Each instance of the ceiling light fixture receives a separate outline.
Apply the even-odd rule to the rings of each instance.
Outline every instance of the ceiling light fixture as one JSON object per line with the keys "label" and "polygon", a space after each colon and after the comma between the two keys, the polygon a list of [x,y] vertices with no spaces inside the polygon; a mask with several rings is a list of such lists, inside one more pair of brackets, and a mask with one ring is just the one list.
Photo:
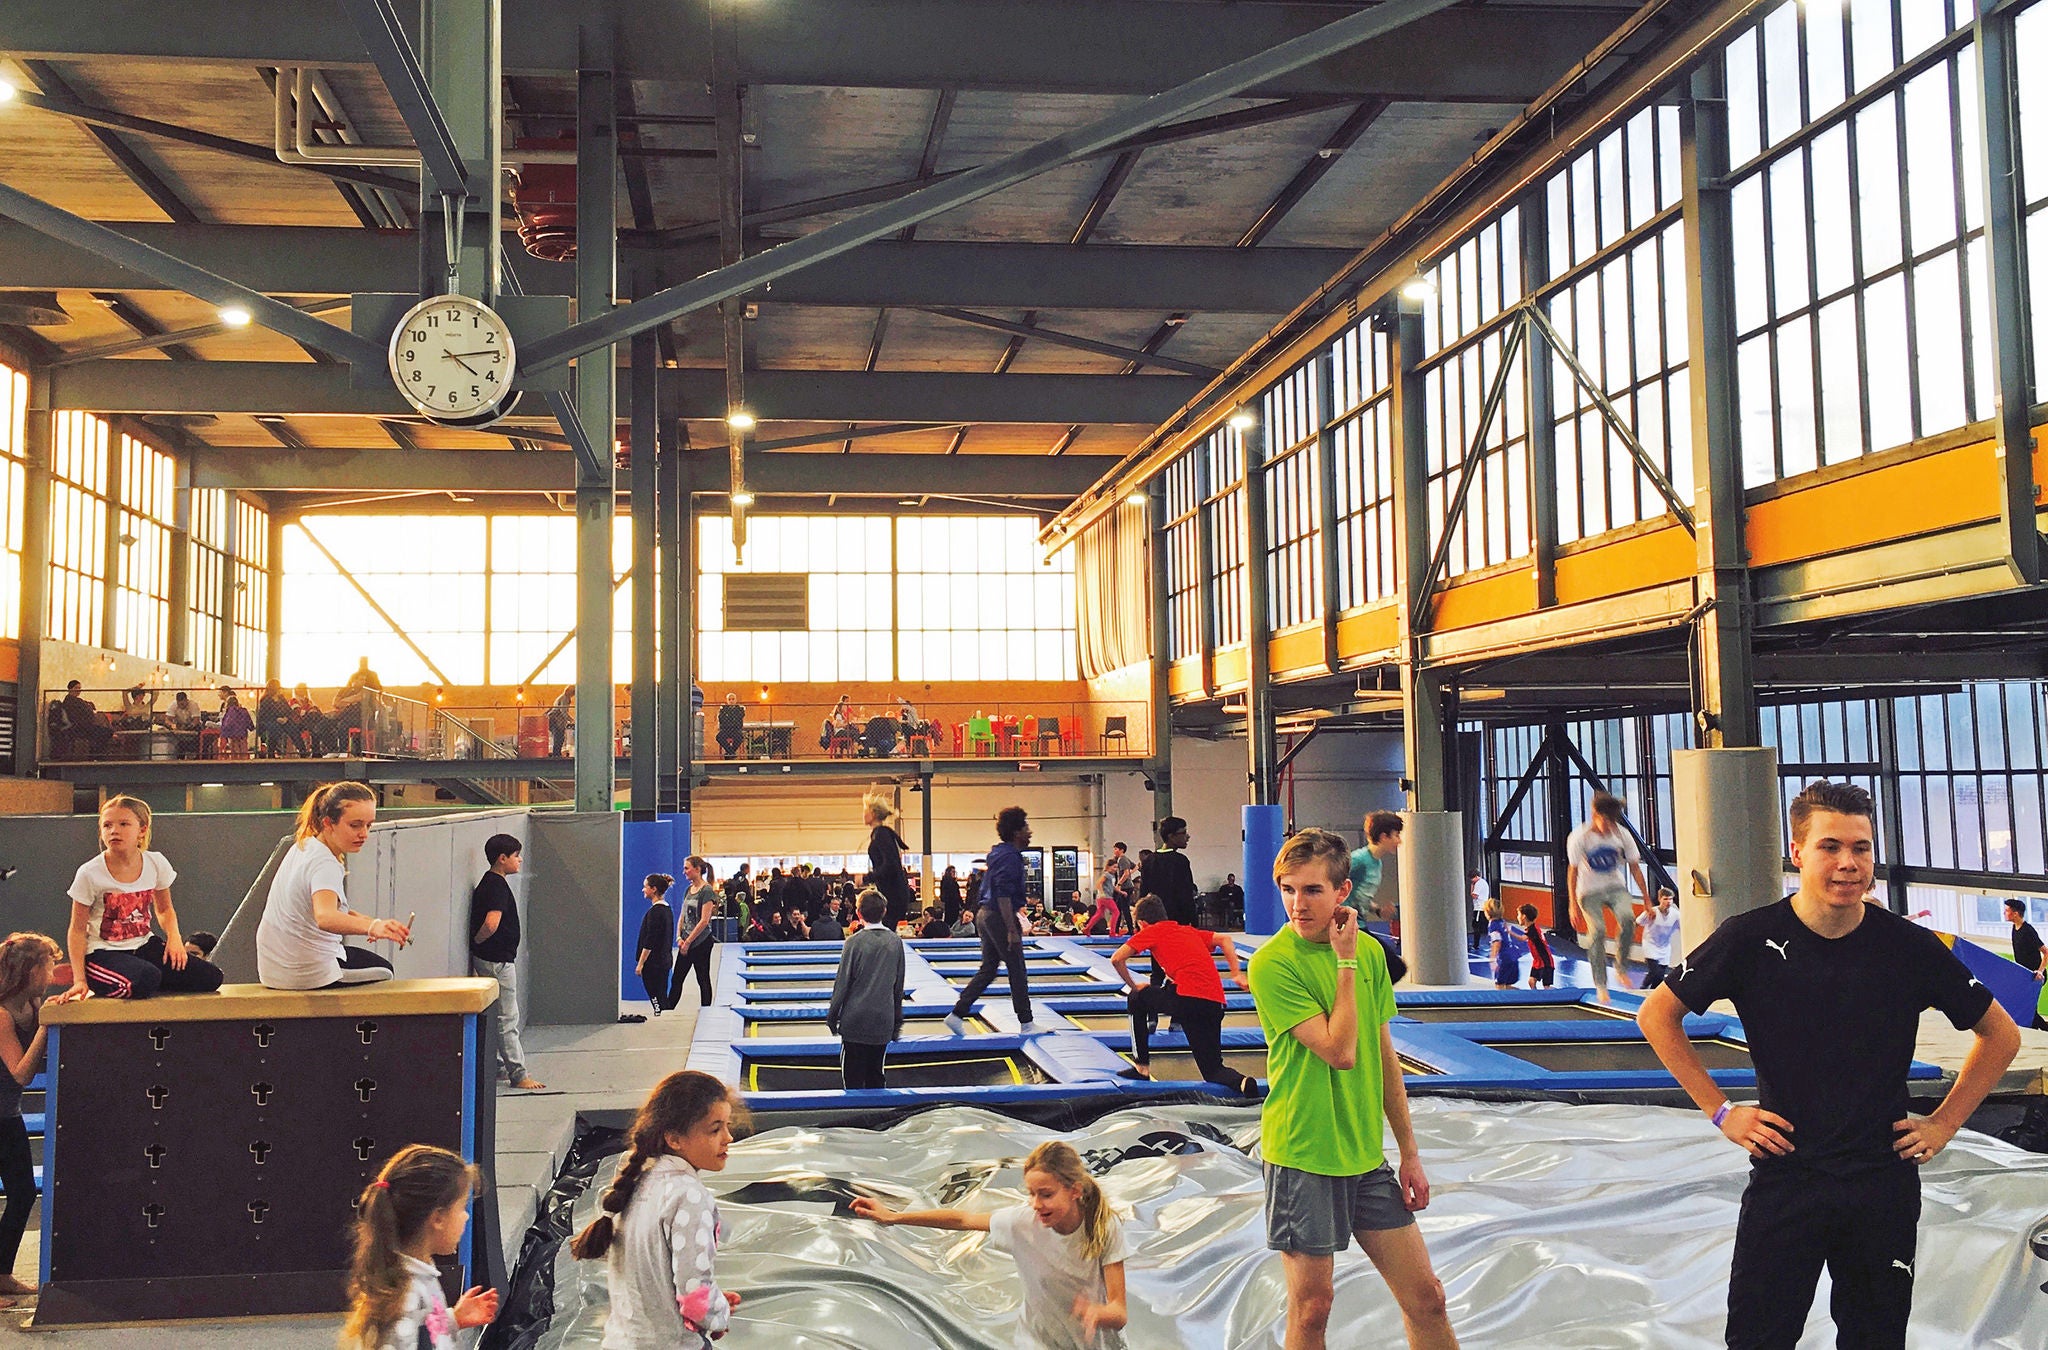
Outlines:
{"label": "ceiling light fixture", "polygon": [[1425,274],[1418,262],[1414,276],[1400,287],[1400,293],[1403,298],[1419,302],[1433,298],[1437,293],[1436,283],[1431,277]]}
{"label": "ceiling light fixture", "polygon": [[0,103],[5,103],[14,99],[19,91],[13,83],[0,77]]}
{"label": "ceiling light fixture", "polygon": [[730,499],[732,505],[744,507],[753,505],[755,499],[754,494],[743,489],[732,493]]}
{"label": "ceiling light fixture", "polygon": [[238,304],[223,306],[218,312],[219,322],[230,327],[247,327],[254,321],[250,309]]}
{"label": "ceiling light fixture", "polygon": [[733,429],[742,431],[753,430],[757,424],[757,419],[751,412],[744,408],[735,408],[729,411],[726,420],[729,426]]}
{"label": "ceiling light fixture", "polygon": [[1249,408],[1239,408],[1228,417],[1227,424],[1230,428],[1241,432],[1248,431],[1257,426],[1257,417]]}
{"label": "ceiling light fixture", "polygon": [[1142,491],[1132,491],[1125,499],[1126,503],[1132,505],[1145,505],[1148,500],[1147,495]]}

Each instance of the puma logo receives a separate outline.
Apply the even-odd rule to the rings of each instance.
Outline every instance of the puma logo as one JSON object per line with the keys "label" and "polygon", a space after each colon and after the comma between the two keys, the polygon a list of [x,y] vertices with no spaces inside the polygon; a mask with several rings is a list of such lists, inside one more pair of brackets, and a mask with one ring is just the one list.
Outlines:
{"label": "puma logo", "polygon": [[1985,988],[1981,981],[1975,978],[1968,980],[1968,985],[1972,987]]}
{"label": "puma logo", "polygon": [[1765,940],[1764,946],[1773,950],[1784,960],[1789,960],[1787,949],[1790,940]]}
{"label": "puma logo", "polygon": [[1672,981],[1683,980],[1689,972],[1687,961],[1682,960],[1670,968],[1668,979]]}
{"label": "puma logo", "polygon": [[1912,1263],[1896,1259],[1891,1262],[1891,1267],[1902,1270],[1908,1275],[1909,1279],[1913,1278],[1914,1272]]}

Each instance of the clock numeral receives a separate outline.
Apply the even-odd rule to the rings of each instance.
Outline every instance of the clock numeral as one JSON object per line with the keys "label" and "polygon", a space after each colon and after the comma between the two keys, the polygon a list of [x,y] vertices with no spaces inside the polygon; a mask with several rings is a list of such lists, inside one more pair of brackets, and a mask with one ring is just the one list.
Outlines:
{"label": "clock numeral", "polygon": [[417,354],[415,350],[411,348],[406,348],[403,354],[403,358],[409,365],[417,360]]}
{"label": "clock numeral", "polygon": [[490,383],[497,383],[497,378],[495,370],[490,370],[485,372],[485,380]]}
{"label": "clock numeral", "polygon": [[433,397],[435,390],[435,386],[431,384],[426,386],[426,396],[429,398]]}
{"label": "clock numeral", "polygon": [[412,382],[417,383],[423,381],[423,372],[418,370],[414,370],[411,375]]}
{"label": "clock numeral", "polygon": [[484,339],[487,345],[495,345],[497,333],[494,331],[486,331]]}
{"label": "clock numeral", "polygon": [[439,316],[431,314],[427,314],[423,319],[425,326],[429,328],[438,328],[440,321]]}
{"label": "clock numeral", "polygon": [[473,400],[482,398],[482,389],[478,386],[472,385],[470,389],[470,396]]}
{"label": "clock numeral", "polygon": [[413,342],[424,342],[429,340],[430,334],[423,329],[412,330],[410,337]]}

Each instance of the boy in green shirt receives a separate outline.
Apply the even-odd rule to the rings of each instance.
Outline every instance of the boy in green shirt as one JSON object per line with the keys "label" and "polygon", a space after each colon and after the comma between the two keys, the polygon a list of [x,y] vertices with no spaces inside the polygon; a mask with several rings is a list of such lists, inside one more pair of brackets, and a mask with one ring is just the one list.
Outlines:
{"label": "boy in green shirt", "polygon": [[[1287,1350],[1323,1350],[1332,1305],[1334,1256],[1354,1238],[1383,1276],[1402,1311],[1409,1346],[1456,1349],[1445,1300],[1412,1212],[1427,1207],[1430,1189],[1417,1153],[1400,1066],[1387,1025],[1396,1013],[1391,982],[1379,944],[1359,941],[1357,915],[1348,905],[1351,856],[1340,836],[1308,829],[1286,841],[1273,870],[1290,922],[1256,951],[1249,964],[1249,981],[1267,1043],[1270,1087],[1261,1122],[1269,1247],[1283,1254],[1288,1291]],[[1382,1131],[1390,1123],[1399,1154],[1398,1171],[1386,1165]]]}

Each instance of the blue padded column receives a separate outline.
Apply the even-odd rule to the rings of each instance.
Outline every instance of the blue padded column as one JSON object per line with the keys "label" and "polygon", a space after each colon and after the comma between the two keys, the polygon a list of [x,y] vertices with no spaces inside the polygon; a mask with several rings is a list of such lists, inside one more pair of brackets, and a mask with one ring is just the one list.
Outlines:
{"label": "blue padded column", "polygon": [[639,928],[650,906],[642,892],[644,878],[651,873],[677,874],[674,821],[662,820],[622,822],[621,861],[621,905],[619,995],[621,1001],[645,1002],[645,992],[634,969]]}
{"label": "blue padded column", "polygon": [[1282,807],[1275,805],[1247,805],[1242,808],[1242,882],[1245,892],[1245,932],[1255,935],[1272,935],[1286,920],[1278,889],[1272,878],[1273,866],[1284,840],[1284,823]]}

